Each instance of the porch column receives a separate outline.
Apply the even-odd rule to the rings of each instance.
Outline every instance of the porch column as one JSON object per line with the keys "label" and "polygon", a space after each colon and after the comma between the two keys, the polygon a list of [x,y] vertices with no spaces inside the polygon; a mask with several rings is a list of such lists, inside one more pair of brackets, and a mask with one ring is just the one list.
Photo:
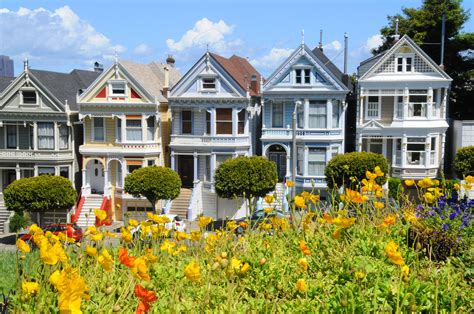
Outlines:
{"label": "porch column", "polygon": [[210,158],[210,170],[209,172],[211,176],[210,181],[212,182],[211,191],[215,191],[214,182],[215,184],[214,177],[216,165],[216,155],[215,153],[211,153]]}
{"label": "porch column", "polygon": [[175,154],[173,150],[170,155],[171,159],[171,169],[174,171],[178,171],[176,170],[175,161]]}
{"label": "porch column", "polygon": [[22,179],[21,178],[21,170],[19,165],[17,162],[15,170],[16,172],[16,180]]}
{"label": "porch column", "polygon": [[211,136],[216,136],[216,108],[211,108],[211,119],[210,123],[211,129]]}
{"label": "porch column", "polygon": [[404,168],[406,167],[407,157],[407,137],[405,133],[402,137],[401,150],[401,167]]}
{"label": "porch column", "polygon": [[361,94],[358,100],[359,116],[359,125],[362,125],[363,123],[364,105],[365,101],[364,100],[364,90],[362,87],[360,91]]}
{"label": "porch column", "polygon": [[87,176],[86,172],[87,170],[88,169],[84,168],[82,170],[82,188],[84,188],[87,184],[86,179],[87,181]]}
{"label": "porch column", "polygon": [[362,152],[362,147],[363,139],[361,134],[358,134],[357,137],[357,150],[358,152]]}
{"label": "porch column", "polygon": [[436,95],[437,100],[435,106],[436,104],[436,116],[437,118],[441,118],[441,105],[442,101],[441,96],[441,89],[439,88],[437,89],[436,90]]}
{"label": "porch column", "polygon": [[291,155],[289,151],[288,150],[286,157],[286,176],[287,178],[291,178],[291,174],[290,171],[291,167],[290,163],[291,159]]}
{"label": "porch column", "polygon": [[333,128],[332,123],[332,110],[333,112],[332,104],[332,99],[328,98],[327,101],[327,117],[326,115],[327,121],[327,129],[331,129]]}
{"label": "porch column", "polygon": [[110,194],[109,188],[110,186],[109,173],[107,165],[107,163],[106,162],[104,166],[103,164],[104,174],[104,195],[109,196]]}
{"label": "porch column", "polygon": [[194,152],[193,157],[194,166],[193,176],[193,182],[196,182],[198,179],[198,156],[197,152]]}
{"label": "porch column", "polygon": [[58,124],[55,120],[54,125],[54,150],[58,151],[59,149],[59,131]]}
{"label": "porch column", "polygon": [[33,123],[33,149],[36,150],[38,149],[38,134],[37,123],[35,120]]}
{"label": "porch column", "polygon": [[443,96],[441,100],[441,113],[440,118],[445,119],[446,119],[446,108],[448,93],[448,88],[443,88]]}

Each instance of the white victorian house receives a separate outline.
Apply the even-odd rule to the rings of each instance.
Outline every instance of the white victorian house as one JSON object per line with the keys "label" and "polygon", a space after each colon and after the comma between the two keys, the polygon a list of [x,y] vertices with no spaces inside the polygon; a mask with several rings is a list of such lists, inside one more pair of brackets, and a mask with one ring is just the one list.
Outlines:
{"label": "white victorian house", "polygon": [[182,180],[183,186],[180,197],[173,201],[170,210],[174,213],[187,213],[187,219],[193,219],[200,213],[217,218],[222,218],[233,214],[240,205],[234,202],[218,198],[214,192],[214,173],[219,164],[229,158],[252,155],[255,148],[255,117],[261,79],[260,75],[246,59],[236,56],[225,58],[213,53],[207,52],[201,57],[171,90],[169,98],[169,105],[172,120],[170,148],[171,152],[171,168],[179,173]]}
{"label": "white victorian house", "polygon": [[446,118],[448,96],[451,79],[412,39],[405,35],[400,39],[387,51],[362,62],[358,68],[359,82],[359,88],[356,143],[357,151],[369,151],[383,154],[388,160],[393,177],[418,179],[426,177],[436,177],[442,167],[445,148],[446,132],[448,125]]}

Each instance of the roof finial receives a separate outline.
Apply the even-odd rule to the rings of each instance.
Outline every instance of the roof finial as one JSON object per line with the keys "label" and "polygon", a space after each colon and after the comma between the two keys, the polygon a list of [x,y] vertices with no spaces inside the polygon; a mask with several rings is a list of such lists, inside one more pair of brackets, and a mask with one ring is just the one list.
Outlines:
{"label": "roof finial", "polygon": [[116,49],[114,53],[115,53],[115,62],[117,65],[118,61],[118,53]]}
{"label": "roof finial", "polygon": [[209,53],[209,43],[207,43],[206,46],[206,52]]}
{"label": "roof finial", "polygon": [[29,58],[25,57],[24,62],[24,71],[27,72],[29,67],[28,64],[28,59]]}
{"label": "roof finial", "polygon": [[398,16],[395,20],[395,33],[394,37],[395,41],[398,41],[400,37],[399,34],[399,19]]}
{"label": "roof finial", "polygon": [[302,29],[301,32],[301,44],[303,47],[305,43],[304,42],[304,29]]}
{"label": "roof finial", "polygon": [[320,32],[320,36],[319,47],[318,47],[322,52],[323,48],[323,31],[321,28]]}

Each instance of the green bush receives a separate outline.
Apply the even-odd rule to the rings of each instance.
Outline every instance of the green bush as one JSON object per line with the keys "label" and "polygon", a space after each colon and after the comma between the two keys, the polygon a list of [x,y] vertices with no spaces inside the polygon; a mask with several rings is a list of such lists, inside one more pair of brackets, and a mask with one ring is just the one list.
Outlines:
{"label": "green bush", "polygon": [[474,146],[468,146],[462,148],[457,151],[454,162],[454,170],[457,176],[462,179],[469,175],[474,175]]}
{"label": "green bush", "polygon": [[387,174],[389,170],[386,158],[380,154],[368,152],[352,152],[350,153],[340,154],[331,159],[325,169],[325,174],[328,187],[332,189],[342,186],[351,186],[351,177],[355,177],[359,182],[366,177],[366,171],[373,171],[377,165],[385,175],[376,179],[377,183],[381,185],[385,183],[387,179]]}
{"label": "green bush", "polygon": [[28,213],[15,212],[13,216],[11,218],[9,224],[9,228],[10,232],[17,232],[23,228],[26,228],[31,223],[30,218]]}
{"label": "green bush", "polygon": [[124,190],[135,197],[144,197],[148,199],[152,205],[153,211],[156,215],[156,202],[159,200],[175,199],[179,195],[182,184],[181,180],[178,174],[169,168],[158,166],[150,166],[137,169],[127,176],[125,180]]}
{"label": "green bush", "polygon": [[18,213],[27,211],[30,212],[37,212],[54,211],[67,210],[74,206],[77,197],[77,193],[69,180],[63,177],[57,176],[44,175],[36,177],[24,178],[12,182],[4,191],[4,198],[7,209]]}
{"label": "green bush", "polygon": [[399,201],[404,191],[404,188],[402,184],[402,180],[398,178],[389,178],[388,180],[389,192],[389,196],[394,199],[394,200]]}
{"label": "green bush", "polygon": [[269,192],[274,190],[278,179],[277,175],[276,164],[261,156],[254,156],[252,157],[239,157],[227,160],[220,165],[216,170],[215,175],[215,185],[216,193],[221,197],[229,199],[240,197],[246,198],[250,202],[256,197],[263,197]]}

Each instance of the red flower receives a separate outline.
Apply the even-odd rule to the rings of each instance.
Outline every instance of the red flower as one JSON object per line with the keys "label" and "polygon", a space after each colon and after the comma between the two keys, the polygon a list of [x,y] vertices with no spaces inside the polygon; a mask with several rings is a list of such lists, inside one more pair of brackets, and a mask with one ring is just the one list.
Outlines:
{"label": "red flower", "polygon": [[118,254],[121,265],[122,264],[128,267],[133,267],[134,261],[135,261],[135,257],[129,256],[128,253],[127,249],[123,248],[120,248]]}
{"label": "red flower", "polygon": [[146,313],[150,308],[150,304],[148,304],[157,300],[156,292],[148,290],[137,283],[134,290],[136,296],[140,299],[136,312],[138,314]]}

